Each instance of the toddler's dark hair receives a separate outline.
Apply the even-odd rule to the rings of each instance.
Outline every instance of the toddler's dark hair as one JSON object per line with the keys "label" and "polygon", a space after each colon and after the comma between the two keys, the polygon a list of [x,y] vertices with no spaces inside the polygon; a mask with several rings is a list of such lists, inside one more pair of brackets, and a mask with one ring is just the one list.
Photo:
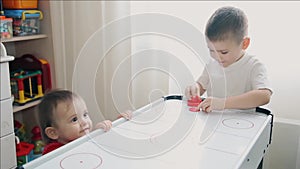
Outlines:
{"label": "toddler's dark hair", "polygon": [[45,129],[54,125],[55,125],[55,122],[53,118],[53,114],[56,110],[58,104],[62,102],[68,102],[68,101],[72,102],[75,96],[76,97],[78,96],[74,93],[68,90],[64,90],[56,89],[58,90],[53,90],[43,96],[43,97],[40,104],[38,105],[38,109],[39,121],[42,132],[43,137],[46,143],[47,141],[47,143],[52,140],[45,134]]}

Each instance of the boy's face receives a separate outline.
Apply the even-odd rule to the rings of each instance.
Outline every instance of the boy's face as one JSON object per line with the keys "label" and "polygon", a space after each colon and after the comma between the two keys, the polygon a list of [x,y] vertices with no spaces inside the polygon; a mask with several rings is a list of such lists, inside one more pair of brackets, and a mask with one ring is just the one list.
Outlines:
{"label": "boy's face", "polygon": [[87,108],[85,102],[80,98],[74,98],[72,103],[72,101],[63,102],[59,103],[54,114],[55,127],[57,134],[58,138],[57,141],[62,143],[65,144],[78,138],[88,133],[92,130],[92,122],[88,114]]}
{"label": "boy's face", "polygon": [[[223,67],[227,67],[239,60],[244,54],[244,49],[245,49],[243,45],[244,41],[240,44],[237,44],[237,42],[233,40],[229,39],[224,40],[220,41],[213,41],[213,42],[207,39],[207,42],[211,57],[218,61],[221,66]],[[248,47],[247,45],[246,49]]]}

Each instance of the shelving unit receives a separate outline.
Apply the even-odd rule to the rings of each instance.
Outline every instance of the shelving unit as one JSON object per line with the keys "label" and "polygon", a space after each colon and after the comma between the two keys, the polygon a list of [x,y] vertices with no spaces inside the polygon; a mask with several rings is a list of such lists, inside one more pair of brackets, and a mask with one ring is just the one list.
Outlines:
{"label": "shelving unit", "polygon": [[18,106],[14,105],[13,108],[13,113],[17,113],[18,112],[26,109],[29,108],[33,107],[39,104],[40,102],[40,100],[36,100],[31,102],[24,104],[26,105]]}
{"label": "shelving unit", "polygon": [[[16,159],[15,155],[16,149],[14,141],[15,137],[13,122],[12,97],[11,99],[11,96],[10,87],[9,62],[14,60],[14,56],[8,56],[5,47],[1,42],[0,68],[1,76],[0,75],[1,83],[0,104],[1,114],[0,123],[1,121],[0,143],[1,149],[1,159],[0,168],[9,168],[16,167]],[[2,156],[4,154],[6,156]]]}
{"label": "shelving unit", "polygon": [[[52,37],[52,31],[50,9],[50,1],[39,1],[38,7],[43,13],[44,18],[40,23],[40,31],[42,34],[35,35],[14,37],[10,39],[1,40],[5,47],[7,51],[8,55],[12,55],[16,58],[20,57],[25,54],[31,54],[38,58],[47,60],[50,66],[51,73],[52,79],[52,86],[55,87],[54,74],[55,76],[54,69],[54,55]],[[38,121],[36,108],[40,101],[41,100],[35,100],[20,106],[13,105],[12,112],[13,120],[16,120],[24,124],[27,138],[31,138],[31,130],[34,126],[38,125]],[[15,140],[11,140],[12,143],[15,144]],[[1,149],[1,154],[5,154],[5,150],[3,153]]]}
{"label": "shelving unit", "polygon": [[22,41],[31,40],[38,39],[47,38],[47,35],[45,34],[38,34],[38,35],[22,36],[18,37],[14,37],[10,39],[5,39],[0,41],[4,43],[5,42],[13,42]]}

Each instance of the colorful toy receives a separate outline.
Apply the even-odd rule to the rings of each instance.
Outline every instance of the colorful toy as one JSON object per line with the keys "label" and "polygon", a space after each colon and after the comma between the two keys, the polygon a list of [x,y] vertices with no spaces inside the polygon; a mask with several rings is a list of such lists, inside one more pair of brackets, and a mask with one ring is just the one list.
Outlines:
{"label": "colorful toy", "polygon": [[12,22],[12,18],[7,18],[4,16],[0,16],[0,35],[1,39],[8,39],[13,37]]}
{"label": "colorful toy", "polygon": [[40,98],[43,96],[42,85],[41,75],[42,75],[41,71],[37,70],[38,71],[28,71],[20,69],[19,70],[13,71],[12,71],[10,75],[11,85],[11,89],[12,93],[14,96],[14,102],[21,105],[33,100]]}
{"label": "colorful toy", "polygon": [[25,142],[29,142],[29,140],[26,136],[26,132],[24,124],[23,124],[16,120],[14,120],[14,131],[15,135],[19,138],[20,141]]}
{"label": "colorful toy", "polygon": [[193,112],[196,112],[200,111],[197,107],[202,101],[202,99],[198,96],[194,96],[189,100],[187,101],[187,105],[190,106],[189,110]]}
{"label": "colorful toy", "polygon": [[40,70],[42,73],[42,85],[43,91],[44,93],[52,89],[51,74],[50,65],[47,60],[40,58],[38,58],[30,54],[27,54],[23,55],[21,57],[15,58],[15,60],[9,63],[10,71],[15,71],[20,69],[27,70]]}
{"label": "colorful toy", "polygon": [[187,102],[188,106],[196,107],[197,106],[202,102],[202,99],[198,96],[194,96],[189,100]]}
{"label": "colorful toy", "polygon": [[34,144],[34,149],[33,154],[36,156],[33,158],[36,158],[42,155],[43,149],[45,145],[45,144],[42,139],[40,127],[36,126],[34,127],[33,127],[31,131],[33,135],[31,139],[32,139],[32,143]]}
{"label": "colorful toy", "polygon": [[37,9],[38,5],[38,0],[2,0],[3,2],[3,7],[6,9]]}
{"label": "colorful toy", "polygon": [[31,161],[31,157],[32,151],[34,147],[34,146],[35,145],[24,142],[20,142],[19,138],[17,136],[16,138],[17,143],[16,146],[17,163],[18,166],[21,166],[30,161]]}
{"label": "colorful toy", "polygon": [[190,106],[189,111],[195,112],[199,112],[201,110],[196,107],[191,107]]}
{"label": "colorful toy", "polygon": [[5,16],[12,18],[13,18],[12,24],[13,26],[13,35],[16,36],[22,36],[38,34],[40,31],[40,20],[44,19],[43,18],[43,15],[41,11],[37,10],[4,10]]}

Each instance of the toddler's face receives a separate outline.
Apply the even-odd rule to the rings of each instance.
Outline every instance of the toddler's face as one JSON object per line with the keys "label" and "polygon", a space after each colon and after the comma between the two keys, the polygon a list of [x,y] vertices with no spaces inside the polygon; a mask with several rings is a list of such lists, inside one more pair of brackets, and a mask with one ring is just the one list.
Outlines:
{"label": "toddler's face", "polygon": [[57,141],[65,144],[78,138],[88,133],[92,130],[92,122],[88,114],[87,108],[85,102],[80,98],[74,98],[72,103],[72,101],[63,102],[58,104],[56,111],[54,115],[54,118],[56,126],[55,127],[58,133],[59,137]]}
{"label": "toddler's face", "polygon": [[239,60],[244,54],[244,50],[242,48],[242,42],[239,46],[235,41],[228,39],[227,40],[221,41],[214,41],[214,42],[207,40],[207,42],[211,57],[218,61],[221,66],[223,67],[227,67],[232,64]]}

